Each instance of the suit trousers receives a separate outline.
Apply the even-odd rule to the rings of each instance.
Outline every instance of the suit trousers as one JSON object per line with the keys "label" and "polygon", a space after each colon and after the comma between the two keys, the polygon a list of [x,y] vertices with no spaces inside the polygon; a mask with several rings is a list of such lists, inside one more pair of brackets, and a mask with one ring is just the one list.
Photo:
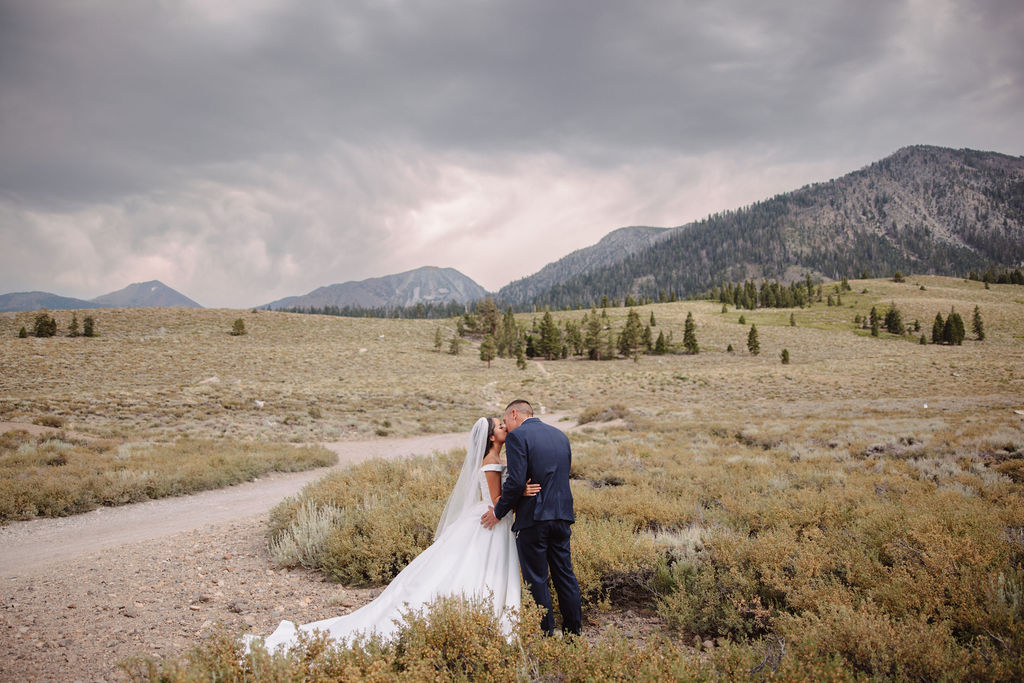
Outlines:
{"label": "suit trousers", "polygon": [[573,570],[570,549],[571,523],[561,520],[537,522],[530,526],[519,530],[516,534],[516,541],[522,574],[536,603],[546,610],[541,623],[542,630],[549,635],[553,633],[554,625],[551,596],[548,584],[549,571],[558,599],[562,620],[562,631],[580,635],[582,622],[580,589]]}

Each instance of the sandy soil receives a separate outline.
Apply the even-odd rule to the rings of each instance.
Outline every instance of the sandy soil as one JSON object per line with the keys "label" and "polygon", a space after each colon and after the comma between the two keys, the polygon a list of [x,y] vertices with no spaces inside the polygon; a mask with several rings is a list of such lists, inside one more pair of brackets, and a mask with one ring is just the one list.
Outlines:
{"label": "sandy soil", "polygon": [[[16,522],[0,529],[0,681],[114,681],[126,679],[118,663],[140,656],[167,656],[184,652],[220,623],[234,630],[268,634],[282,618],[305,622],[345,613],[366,603],[378,594],[378,589],[350,589],[326,582],[319,575],[299,570],[274,570],[263,536],[269,509],[330,470],[321,469],[309,472],[273,475],[227,489],[115,508],[106,508],[73,517]],[[379,440],[325,444],[340,454],[338,468],[372,457],[399,457],[462,448],[465,434],[443,434],[396,440]],[[557,415],[544,420],[558,425]]]}

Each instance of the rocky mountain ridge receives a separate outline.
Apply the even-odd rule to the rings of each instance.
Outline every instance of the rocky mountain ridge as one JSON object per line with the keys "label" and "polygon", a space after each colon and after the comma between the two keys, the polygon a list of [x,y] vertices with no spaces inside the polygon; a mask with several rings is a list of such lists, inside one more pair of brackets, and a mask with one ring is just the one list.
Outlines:
{"label": "rocky mountain ridge", "polygon": [[347,307],[369,309],[410,307],[422,304],[469,303],[486,297],[489,293],[474,281],[455,269],[427,266],[401,273],[358,281],[352,281],[320,287],[304,295],[288,297],[272,302],[261,307],[274,310],[287,309],[303,310]]}

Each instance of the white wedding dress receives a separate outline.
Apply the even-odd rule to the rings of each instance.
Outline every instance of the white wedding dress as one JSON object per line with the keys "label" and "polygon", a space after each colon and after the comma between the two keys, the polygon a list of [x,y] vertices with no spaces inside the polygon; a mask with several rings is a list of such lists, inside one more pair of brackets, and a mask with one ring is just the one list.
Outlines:
{"label": "white wedding dress", "polygon": [[[511,532],[512,515],[508,515],[489,531],[479,521],[491,503],[485,471],[499,471],[504,476],[505,465],[498,464],[478,466],[480,449],[479,422],[473,431],[463,471],[443,514],[434,542],[401,571],[375,600],[350,614],[296,626],[293,622],[283,621],[263,643],[269,651],[286,650],[296,644],[299,632],[323,631],[338,642],[349,642],[354,636],[375,633],[387,639],[398,629],[397,621],[405,611],[418,609],[441,596],[457,595],[490,599],[493,595],[493,608],[507,634],[511,632],[507,608],[517,609],[521,606],[520,571],[514,536]],[[475,469],[476,486],[466,486],[471,473]],[[245,636],[247,648],[256,637]]]}

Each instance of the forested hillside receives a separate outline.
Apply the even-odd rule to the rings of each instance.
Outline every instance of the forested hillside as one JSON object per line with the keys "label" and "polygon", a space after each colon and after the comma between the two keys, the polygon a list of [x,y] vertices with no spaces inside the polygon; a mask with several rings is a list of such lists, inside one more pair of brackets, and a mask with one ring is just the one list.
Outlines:
{"label": "forested hillside", "polygon": [[758,278],[792,281],[808,273],[831,278],[889,275],[893,272],[962,275],[991,266],[1020,266],[1024,260],[1024,159],[995,153],[921,146],[909,147],[853,173],[683,226],[661,241],[614,264],[574,275],[535,295],[532,303],[544,307],[586,306],[603,298],[686,296],[709,290],[715,284]]}
{"label": "forested hillside", "polygon": [[650,248],[671,236],[673,229],[638,226],[619,228],[606,235],[596,244],[573,252],[557,261],[550,263],[533,275],[517,280],[505,286],[496,294],[496,298],[509,304],[520,305],[532,302],[535,297],[570,278],[619,263],[630,255]]}

